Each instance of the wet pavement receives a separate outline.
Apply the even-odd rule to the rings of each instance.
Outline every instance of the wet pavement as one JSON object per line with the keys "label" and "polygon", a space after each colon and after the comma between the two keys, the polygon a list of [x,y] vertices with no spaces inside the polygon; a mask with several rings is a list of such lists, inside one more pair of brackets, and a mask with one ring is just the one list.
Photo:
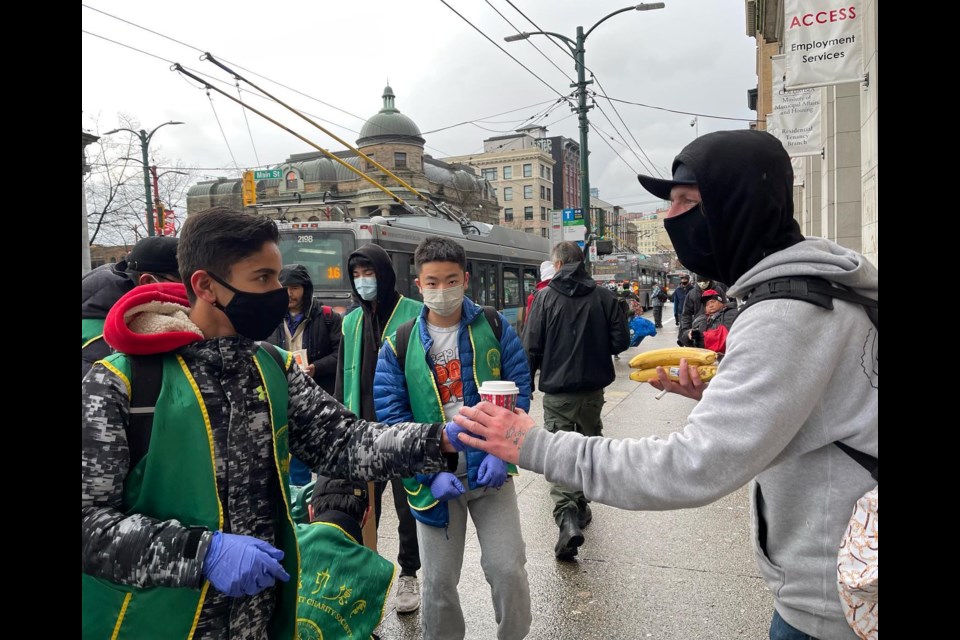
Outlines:
{"label": "wet pavement", "polygon": [[[533,622],[528,638],[535,640],[743,638],[766,639],[773,605],[754,562],[751,546],[749,502],[746,488],[702,508],[665,512],[631,512],[593,503],[593,522],[585,531],[586,540],[574,562],[558,562],[552,555],[557,536],[547,482],[539,474],[523,471],[516,480],[531,593]],[[656,389],[629,380],[628,359],[642,350],[675,346],[676,329],[669,305],[664,312],[664,328],[615,360],[618,380],[605,391],[604,435],[615,438],[665,437],[682,428],[694,401],[671,395],[655,401]],[[492,640],[498,637],[489,588],[480,569],[479,546],[474,528],[468,522],[467,543],[459,591],[469,640]],[[379,632],[384,640],[412,640],[420,638],[419,613],[397,615],[390,603]],[[385,497],[379,539],[380,553],[395,561],[397,550],[396,515],[389,507],[393,500]],[[531,413],[538,422],[542,419],[542,394],[536,393]]]}

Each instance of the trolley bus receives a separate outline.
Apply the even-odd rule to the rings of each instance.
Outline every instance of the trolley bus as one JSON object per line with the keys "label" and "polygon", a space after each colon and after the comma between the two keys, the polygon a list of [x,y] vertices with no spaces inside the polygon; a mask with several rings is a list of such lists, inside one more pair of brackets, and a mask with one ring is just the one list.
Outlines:
{"label": "trolley bus", "polygon": [[623,253],[604,256],[592,265],[594,279],[599,282],[612,282],[621,283],[626,281],[639,283],[638,297],[641,304],[645,310],[652,306],[650,296],[654,283],[665,284],[666,280],[666,270],[661,263],[654,258],[639,254],[629,254]]}
{"label": "trolley bus", "polygon": [[342,313],[352,307],[352,290],[347,265],[348,256],[358,247],[368,243],[379,244],[390,255],[396,275],[396,287],[401,294],[422,301],[415,283],[414,251],[422,239],[434,235],[451,237],[465,248],[470,279],[467,295],[478,304],[492,306],[499,310],[518,331],[522,325],[527,296],[534,291],[539,278],[540,263],[549,258],[549,242],[545,238],[484,223],[470,222],[468,233],[455,221],[429,216],[406,215],[386,217],[378,216],[350,221],[278,222],[283,264],[297,263],[305,266],[310,275],[316,299]]}

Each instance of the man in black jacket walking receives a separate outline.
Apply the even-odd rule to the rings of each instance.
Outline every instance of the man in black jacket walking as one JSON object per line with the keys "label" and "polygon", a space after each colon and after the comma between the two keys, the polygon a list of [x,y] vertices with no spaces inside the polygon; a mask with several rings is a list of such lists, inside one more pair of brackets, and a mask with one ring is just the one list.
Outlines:
{"label": "man in black jacket walking", "polygon": [[[602,435],[601,411],[604,403],[603,389],[616,378],[612,358],[630,345],[627,320],[614,293],[597,285],[584,268],[582,250],[573,242],[560,242],[550,254],[558,272],[549,285],[534,298],[524,337],[524,346],[529,356],[531,375],[541,370],[539,388],[545,394],[543,403],[545,428],[550,431],[575,431],[586,436]],[[582,492],[551,484],[551,497],[554,502],[554,516],[560,532],[554,555],[559,559],[572,560],[585,540],[581,529],[593,519],[588,502]]]}

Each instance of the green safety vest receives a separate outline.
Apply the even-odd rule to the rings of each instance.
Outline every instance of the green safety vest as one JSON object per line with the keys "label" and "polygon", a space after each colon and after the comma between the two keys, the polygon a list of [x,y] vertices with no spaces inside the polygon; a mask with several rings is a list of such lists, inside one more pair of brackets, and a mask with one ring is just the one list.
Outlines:
{"label": "green safety vest", "polygon": [[[363,314],[365,309],[361,306],[346,315],[342,324],[342,339],[344,343],[343,382],[344,405],[356,415],[360,415],[361,407],[361,385]],[[422,308],[422,303],[401,295],[399,300],[394,308],[380,337],[380,344],[388,336],[392,335],[399,325],[418,316]]]}
{"label": "green safety vest", "polygon": [[[412,328],[404,363],[404,371],[409,399],[414,421],[425,423],[446,423],[448,419],[444,412],[433,369],[428,363],[426,351],[420,337],[420,317]],[[501,379],[501,361],[500,344],[483,313],[479,313],[467,328],[474,357],[473,375],[478,390],[482,382]],[[408,495],[408,502],[412,509],[419,511],[431,509],[439,503],[428,487],[411,477],[402,479]],[[515,465],[509,465],[508,473],[515,476],[517,472]],[[396,347],[392,335],[388,340],[396,354]],[[468,376],[469,372],[461,371],[461,378]]]}
{"label": "green safety vest", "polygon": [[[182,357],[168,353],[163,359],[163,383],[156,407],[149,447],[145,456],[128,474],[124,484],[123,511],[128,514],[139,513],[160,520],[176,519],[185,526],[222,530],[223,508],[218,495],[212,432],[207,410],[194,379]],[[191,639],[211,583],[205,581],[200,589],[155,587],[145,589],[121,584],[82,574],[82,638],[87,639]],[[270,638],[295,638],[296,583],[299,567],[299,553],[289,509],[288,383],[285,375],[271,355],[261,348],[254,358],[264,384],[266,398],[269,403],[274,445],[274,458],[285,505],[278,513],[276,532],[277,546],[286,553],[282,565],[292,578],[290,583],[278,582],[276,608],[271,625]],[[124,354],[115,354],[101,361],[130,387],[130,362]],[[280,350],[289,367],[290,354]]]}
{"label": "green safety vest", "polygon": [[297,610],[297,640],[317,640],[337,638],[354,638],[361,640],[369,639],[383,617],[388,597],[394,580],[395,570],[393,563],[367,548],[334,523],[297,524],[297,533],[301,556],[301,569]]}
{"label": "green safety vest", "polygon": [[82,348],[87,346],[87,344],[97,339],[102,338],[103,328],[106,320],[102,318],[88,318],[86,319],[82,319]]}

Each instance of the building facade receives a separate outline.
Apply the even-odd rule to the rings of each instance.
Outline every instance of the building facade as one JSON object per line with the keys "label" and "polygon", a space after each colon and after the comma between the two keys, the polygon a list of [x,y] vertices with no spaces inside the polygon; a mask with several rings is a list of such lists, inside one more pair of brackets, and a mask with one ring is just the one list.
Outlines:
{"label": "building facade", "polygon": [[[383,105],[380,111],[367,120],[361,129],[357,144],[359,150],[428,198],[453,205],[461,209],[473,220],[490,223],[499,222],[499,207],[492,187],[468,166],[457,166],[435,159],[424,153],[425,140],[416,124],[396,108],[394,91],[388,85],[382,95]],[[290,221],[331,220],[368,217],[374,215],[403,215],[408,212],[391,197],[340,163],[319,152],[293,154],[284,162],[274,167],[281,170],[281,179],[260,180],[256,182],[257,206],[261,213]],[[188,214],[215,206],[241,207],[242,180],[238,179],[221,179],[195,184],[188,192],[187,204]],[[344,163],[368,175],[410,205],[422,204],[416,194],[373,164],[349,150],[332,154]]]}

